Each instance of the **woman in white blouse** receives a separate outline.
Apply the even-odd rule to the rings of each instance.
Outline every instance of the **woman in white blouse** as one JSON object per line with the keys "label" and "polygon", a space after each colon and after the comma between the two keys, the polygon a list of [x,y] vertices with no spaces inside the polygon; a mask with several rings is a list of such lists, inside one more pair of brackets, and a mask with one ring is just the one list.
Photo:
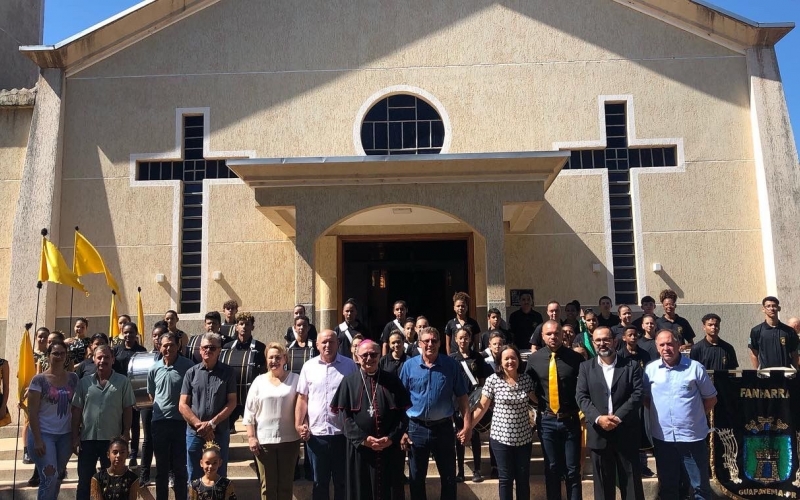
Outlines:
{"label": "woman in white blouse", "polygon": [[300,437],[294,426],[294,412],[297,395],[296,389],[299,376],[286,370],[285,366],[287,362],[286,350],[283,345],[274,342],[267,345],[266,354],[268,372],[255,378],[250,388],[245,405],[243,422],[247,430],[249,447],[255,456],[260,475],[262,500],[292,500],[294,468],[299,451]]}
{"label": "woman in white blouse", "polygon": [[511,344],[501,347],[498,357],[499,365],[495,373],[489,376],[486,380],[479,403],[474,407],[472,423],[479,422],[490,405],[494,404],[490,432],[490,447],[496,458],[499,477],[499,500],[513,500],[513,486],[516,486],[516,499],[530,499],[529,478],[533,431],[529,416],[529,402],[535,402],[534,383],[527,374],[520,371],[521,357],[517,348]]}

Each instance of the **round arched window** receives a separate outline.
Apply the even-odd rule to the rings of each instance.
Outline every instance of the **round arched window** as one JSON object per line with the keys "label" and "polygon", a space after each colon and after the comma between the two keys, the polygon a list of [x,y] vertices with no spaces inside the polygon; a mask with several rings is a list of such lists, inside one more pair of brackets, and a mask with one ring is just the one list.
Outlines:
{"label": "round arched window", "polygon": [[414,95],[404,94],[395,94],[378,101],[369,109],[362,123],[361,136],[362,147],[367,155],[432,154],[440,154],[445,138],[445,129],[441,116],[430,104]]}

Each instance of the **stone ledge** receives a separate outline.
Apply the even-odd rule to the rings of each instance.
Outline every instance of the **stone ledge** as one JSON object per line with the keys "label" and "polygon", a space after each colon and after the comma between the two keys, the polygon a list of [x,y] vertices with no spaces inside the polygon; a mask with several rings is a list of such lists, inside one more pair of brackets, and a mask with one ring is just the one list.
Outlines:
{"label": "stone ledge", "polygon": [[36,88],[28,89],[22,88],[24,89],[0,89],[0,107],[22,107],[29,108],[34,106],[37,92]]}

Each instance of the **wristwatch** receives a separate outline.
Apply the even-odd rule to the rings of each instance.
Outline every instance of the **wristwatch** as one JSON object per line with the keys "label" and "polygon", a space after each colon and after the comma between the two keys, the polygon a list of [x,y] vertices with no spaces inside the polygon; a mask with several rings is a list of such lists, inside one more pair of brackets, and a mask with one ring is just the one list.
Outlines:
{"label": "wristwatch", "polygon": [[213,419],[212,418],[209,422],[213,430],[216,430],[216,425]]}

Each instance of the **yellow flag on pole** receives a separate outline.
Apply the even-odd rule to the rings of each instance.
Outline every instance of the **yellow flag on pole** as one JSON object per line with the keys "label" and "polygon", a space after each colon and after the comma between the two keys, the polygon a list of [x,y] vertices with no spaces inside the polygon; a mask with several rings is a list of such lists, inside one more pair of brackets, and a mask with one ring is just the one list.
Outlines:
{"label": "yellow flag on pole", "polygon": [[64,259],[58,248],[43,236],[39,275],[38,279],[43,282],[48,281],[69,286],[75,289],[82,291],[88,296],[89,294],[79,279],[66,264]]}
{"label": "yellow flag on pole", "polygon": [[137,287],[137,319],[139,336],[140,344],[144,346],[144,335],[143,333],[145,329],[144,321],[144,317],[143,306],[141,295],[141,287]]}
{"label": "yellow flag on pole", "polygon": [[18,362],[18,372],[17,376],[18,384],[18,401],[22,402],[26,390],[30,384],[32,379],[36,373],[36,365],[33,354],[33,349],[30,338],[28,326],[24,331],[21,339]]}
{"label": "yellow flag on pole", "polygon": [[117,338],[120,334],[119,325],[117,321],[118,317],[116,303],[116,294],[112,291],[111,308],[109,322],[109,336],[112,338]]}
{"label": "yellow flag on pole", "polygon": [[108,285],[110,289],[120,295],[119,286],[114,278],[107,268],[102,258],[97,250],[76,228],[75,233],[75,246],[73,266],[74,273],[79,277],[88,274],[96,274],[100,273],[104,274]]}

